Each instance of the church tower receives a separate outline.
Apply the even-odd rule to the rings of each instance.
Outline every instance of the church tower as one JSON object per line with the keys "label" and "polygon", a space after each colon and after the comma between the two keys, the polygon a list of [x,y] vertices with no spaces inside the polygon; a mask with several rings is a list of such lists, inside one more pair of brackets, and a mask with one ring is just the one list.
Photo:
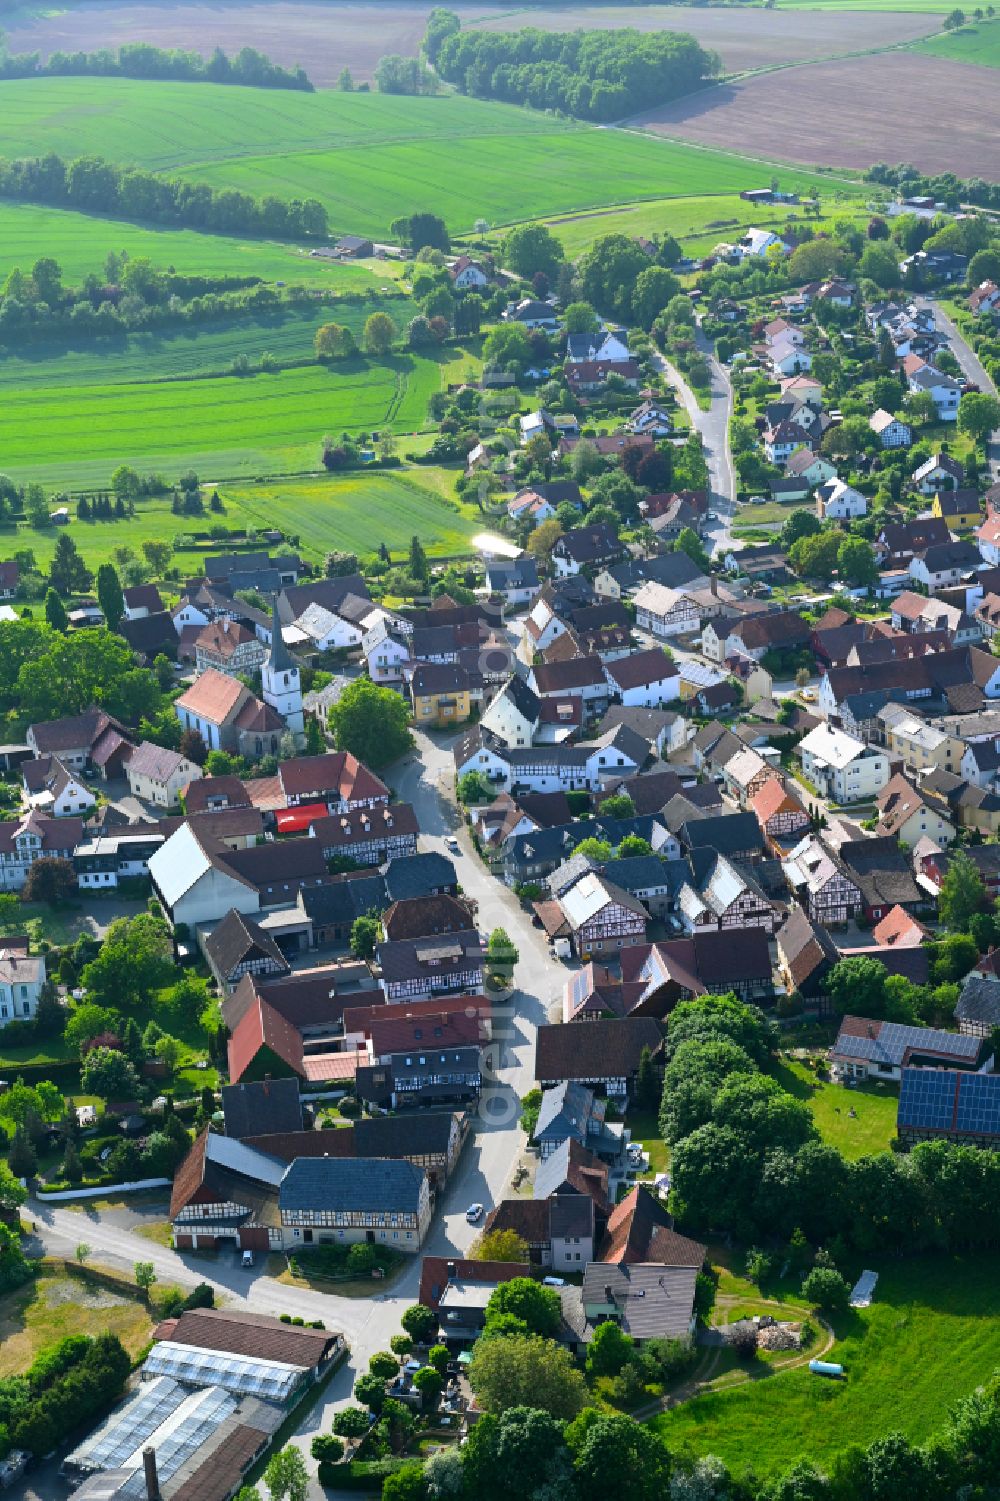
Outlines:
{"label": "church tower", "polygon": [[272,638],[270,651],[262,669],[262,690],[264,700],[282,716],[290,732],[297,736],[304,732],[304,719],[300,675],[299,669],[293,661],[283,640],[276,595],[273,604]]}

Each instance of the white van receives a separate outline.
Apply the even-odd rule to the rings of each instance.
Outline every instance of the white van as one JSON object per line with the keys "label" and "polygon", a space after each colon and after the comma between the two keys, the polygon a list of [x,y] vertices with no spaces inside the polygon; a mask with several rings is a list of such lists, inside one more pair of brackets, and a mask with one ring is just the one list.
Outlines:
{"label": "white van", "polygon": [[244,1249],[242,1253],[241,1264],[243,1268],[252,1268],[254,1264],[254,1252],[250,1249]]}

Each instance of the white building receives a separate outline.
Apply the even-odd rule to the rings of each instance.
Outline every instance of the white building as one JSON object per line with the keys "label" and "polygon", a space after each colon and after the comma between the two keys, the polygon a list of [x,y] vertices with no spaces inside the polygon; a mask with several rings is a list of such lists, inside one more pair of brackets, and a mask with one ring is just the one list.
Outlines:
{"label": "white building", "polygon": [[57,756],[46,756],[22,763],[21,772],[29,806],[52,817],[61,818],[86,813],[95,806],[96,797]]}
{"label": "white building", "polygon": [[860,491],[838,478],[825,483],[816,490],[819,513],[821,517],[830,520],[848,520],[866,516],[868,508],[868,500]]}
{"label": "white building", "polygon": [[301,735],[304,730],[304,712],[299,668],[293,661],[283,640],[276,600],[273,615],[271,649],[262,670],[262,695],[264,702],[272,707],[284,720],[288,730],[294,735]]}
{"label": "white building", "polygon": [[909,425],[880,407],[870,419],[869,424],[872,431],[878,438],[883,449],[909,447],[912,441],[912,431]]}
{"label": "white building", "polygon": [[680,677],[675,663],[659,648],[646,649],[605,664],[605,672],[612,694],[626,707],[657,708],[680,697]]}
{"label": "white building", "polygon": [[27,953],[24,940],[11,942],[0,941],[0,1030],[10,1021],[26,1021],[34,1017],[46,977],[45,958],[41,955],[32,956]]}
{"label": "white building", "polygon": [[817,788],[822,795],[840,804],[847,804],[874,798],[887,784],[890,774],[888,756],[882,751],[826,723],[822,723],[809,732],[800,743],[798,749],[804,774]]}
{"label": "white building", "polygon": [[189,823],[183,823],[149,860],[148,867],[154,889],[173,925],[186,924],[192,929],[200,922],[216,923],[231,908],[250,916],[260,911],[260,901],[258,889],[227,868],[211,846],[207,849]]}
{"label": "white building", "polygon": [[936,407],[938,421],[956,421],[962,388],[959,381],[929,365],[925,365],[908,377],[908,389],[913,394],[929,393]]}
{"label": "white building", "polygon": [[646,582],[635,592],[636,624],[640,629],[644,629],[661,638],[697,632],[700,624],[700,615],[694,602],[683,593],[654,582]]}

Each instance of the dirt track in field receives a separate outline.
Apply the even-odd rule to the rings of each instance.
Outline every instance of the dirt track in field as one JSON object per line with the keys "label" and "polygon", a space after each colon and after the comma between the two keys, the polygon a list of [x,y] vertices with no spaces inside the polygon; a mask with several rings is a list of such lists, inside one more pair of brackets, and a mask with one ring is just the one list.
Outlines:
{"label": "dirt track in field", "polygon": [[992,181],[1000,177],[1000,92],[996,70],[904,52],[778,70],[694,94],[663,109],[635,117],[629,124],[652,132],[801,164],[865,169],[875,161],[912,162],[926,172],[952,171],[963,177],[980,176]]}
{"label": "dirt track in field", "polygon": [[[185,0],[175,5],[86,0],[64,11],[30,18],[13,17],[7,26],[11,51],[91,50],[139,40],[165,47],[189,48],[207,55],[217,45],[231,52],[250,44],[285,66],[301,63],[317,86],[331,86],[345,63],[359,80],[370,79],[379,57],[388,53],[416,55],[432,0],[397,0],[384,6],[341,0],[295,0],[241,4],[229,0],[204,5]],[[940,18],[933,15],[709,9],[669,6],[532,6],[525,9],[459,3],[453,7],[466,24],[474,21],[491,30],[510,30],[529,25],[551,30],[632,26],[643,31],[674,29],[693,33],[703,45],[720,53],[727,72],[738,72],[779,62],[818,58],[912,40],[939,29]]]}

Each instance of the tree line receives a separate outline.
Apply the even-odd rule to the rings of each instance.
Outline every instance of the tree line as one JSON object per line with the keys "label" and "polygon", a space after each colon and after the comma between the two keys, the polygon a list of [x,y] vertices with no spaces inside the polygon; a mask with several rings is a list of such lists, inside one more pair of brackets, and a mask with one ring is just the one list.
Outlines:
{"label": "tree line", "polygon": [[245,47],[232,59],[218,47],[207,60],[196,52],[179,49],[164,49],[145,42],[126,44],[117,49],[102,49],[92,52],[53,52],[44,63],[39,52],[12,54],[6,50],[4,38],[0,32],[0,79],[77,75],[156,80],[190,81],[307,91],[313,91],[313,85],[301,67],[287,69],[273,62],[253,47]]}
{"label": "tree line", "polygon": [[698,88],[720,73],[721,61],[687,33],[665,31],[645,34],[633,29],[545,32],[531,27],[508,33],[463,31],[455,13],[438,8],[431,13],[423,44],[426,55],[439,74],[464,92],[477,97],[496,98],[536,108],[557,110],[583,119],[608,121],[673,100]]}
{"label": "tree line", "polygon": [[83,157],[68,161],[51,152],[42,158],[0,159],[0,196],[117,217],[238,235],[277,235],[293,239],[326,239],[328,232],[327,209],[316,199],[285,201],[270,195],[260,198],[231,189],[215,190],[208,185],[165,178],[136,167],[118,165],[99,157]]}
{"label": "tree line", "polygon": [[963,201],[986,207],[1000,208],[1000,184],[977,177],[962,179],[950,172],[933,175],[922,174],[910,162],[893,165],[878,161],[864,175],[866,180],[880,185],[894,188],[908,196],[931,196],[953,210]]}

